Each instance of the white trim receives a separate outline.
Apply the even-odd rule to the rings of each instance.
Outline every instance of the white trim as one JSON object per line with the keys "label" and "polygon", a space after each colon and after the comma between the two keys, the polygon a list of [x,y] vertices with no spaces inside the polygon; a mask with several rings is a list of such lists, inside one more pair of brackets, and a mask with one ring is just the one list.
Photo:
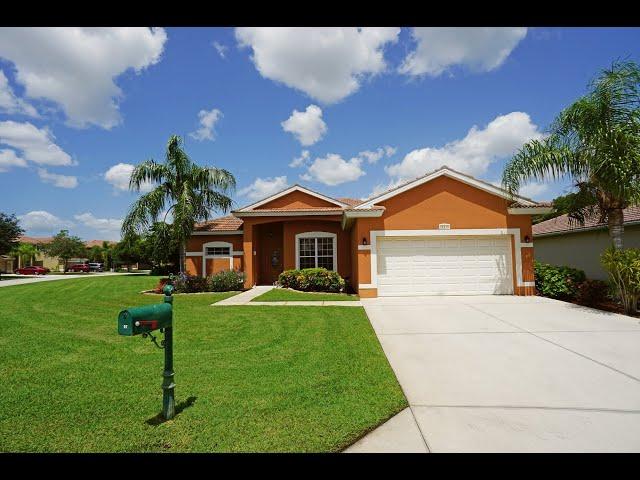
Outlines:
{"label": "white trim", "polygon": [[242,211],[237,211],[233,212],[235,216],[240,218],[244,217],[279,216],[314,216],[318,215],[333,216],[342,215],[343,211],[310,210],[280,210],[276,211],[272,210],[260,211],[262,210]]}
{"label": "white trim", "polygon": [[297,184],[296,184],[282,191],[268,197],[264,199],[239,209],[240,213],[258,207],[276,199],[286,195],[295,191],[299,191],[304,193],[334,204],[341,207],[348,207],[349,205],[334,199],[310,190]]}
{"label": "white trim", "polygon": [[244,255],[244,251],[232,251],[232,256],[242,256]]}
{"label": "white trim", "polygon": [[204,254],[200,251],[194,251],[190,252],[185,252],[186,257],[201,256]]}
{"label": "white trim", "polygon": [[523,248],[533,248],[533,246],[534,246],[532,242],[526,243],[523,242],[519,245]]}
{"label": "white trim", "polygon": [[344,214],[346,218],[377,218],[382,216],[385,210],[384,206],[383,208],[380,208],[372,210],[365,210],[361,211],[351,210],[344,210]]}
{"label": "white trim", "polygon": [[530,215],[528,214],[534,215],[551,213],[553,211],[553,207],[543,206],[534,206],[530,207],[509,207],[507,210],[509,214],[514,215]]}
{"label": "white trim", "polygon": [[239,235],[243,234],[243,230],[234,230],[232,231],[200,231],[192,232],[192,235]]}
{"label": "white trim", "polygon": [[374,285],[372,284],[359,284],[358,287],[360,289],[373,289],[378,288]]}
{"label": "white trim", "polygon": [[374,230],[370,231],[370,239],[371,253],[370,257],[371,281],[372,288],[377,288],[377,237],[394,236],[400,237],[413,236],[482,236],[513,235],[514,240],[515,254],[516,286],[520,287],[527,286],[523,280],[520,233],[520,228],[498,228],[494,229],[462,229],[440,230]]}
{"label": "white trim", "polygon": [[432,173],[416,179],[400,187],[372,198],[354,207],[356,209],[370,208],[377,203],[384,201],[397,195],[442,176],[446,176],[457,180],[508,200],[515,200],[527,206],[536,206],[535,202],[529,199],[515,195],[510,195],[507,191],[490,184],[452,170],[446,167],[442,168]]}
{"label": "white trim", "polygon": [[[229,258],[229,269],[233,271],[233,247],[232,243],[228,242],[218,241],[210,241],[212,242],[207,242],[202,245],[202,253],[201,251],[202,259],[202,277],[206,277],[206,263],[207,259],[224,258]],[[208,247],[218,247],[229,248],[230,255],[208,255],[206,252]]]}
{"label": "white trim", "polygon": [[[300,269],[299,244],[299,238],[332,238],[333,242],[333,271],[337,271],[337,234],[329,232],[311,231],[313,232],[307,232],[299,233],[295,235],[295,261],[296,269]],[[317,240],[316,245],[315,262],[317,266]]]}
{"label": "white trim", "polygon": [[358,250],[364,250],[368,251],[371,250],[371,245],[358,245]]}
{"label": "white trim", "polygon": [[526,287],[535,287],[535,282],[523,282],[521,286]]}

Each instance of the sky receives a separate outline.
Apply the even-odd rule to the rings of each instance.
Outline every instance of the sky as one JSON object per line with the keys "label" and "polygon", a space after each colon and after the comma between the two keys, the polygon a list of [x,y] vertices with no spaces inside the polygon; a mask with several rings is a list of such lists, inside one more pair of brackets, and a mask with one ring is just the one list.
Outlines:
{"label": "sky", "polygon": [[[130,205],[142,194],[128,191],[128,179],[133,166],[149,158],[162,162],[169,135],[182,135],[187,152],[195,163],[228,169],[236,178],[235,209],[298,183],[329,196],[365,198],[445,165],[484,180],[499,184],[504,164],[526,141],[542,137],[557,113],[585,93],[591,78],[618,58],[640,61],[640,28],[372,28],[141,28],[0,28],[0,212],[17,214],[28,235],[49,236],[64,228],[84,239],[119,239],[121,223]],[[537,200],[549,200],[572,189],[569,180],[526,184],[519,193]]]}

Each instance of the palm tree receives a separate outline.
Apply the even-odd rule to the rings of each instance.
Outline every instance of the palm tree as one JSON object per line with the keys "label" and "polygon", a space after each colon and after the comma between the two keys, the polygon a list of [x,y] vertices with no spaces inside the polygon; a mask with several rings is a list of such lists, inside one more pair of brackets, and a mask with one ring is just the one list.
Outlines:
{"label": "palm tree", "polygon": [[610,236],[615,249],[623,249],[623,209],[640,201],[640,68],[634,62],[615,62],[610,69],[604,69],[589,85],[589,92],[559,114],[551,126],[548,136],[540,140],[534,140],[524,145],[506,165],[502,180],[503,186],[513,194],[517,192],[524,181],[531,179],[540,181],[547,178],[558,179],[568,177],[572,179],[577,190],[570,200],[568,207],[570,221],[583,224],[586,216],[598,215],[601,222],[607,222]]}
{"label": "palm tree", "polygon": [[227,194],[234,190],[236,185],[234,176],[226,170],[213,167],[201,167],[192,162],[183,149],[183,142],[178,136],[172,135],[167,143],[165,163],[157,163],[151,159],[137,165],[131,174],[129,188],[134,191],[139,191],[142,185],[148,182],[156,184],[155,188],[142,196],[133,204],[123,222],[122,233],[125,238],[132,233],[143,233],[163,216],[161,221],[166,224],[169,213],[173,216],[171,231],[172,237],[180,244],[180,272],[184,272],[185,242],[190,237],[196,222],[207,220],[212,209],[226,212],[231,208],[232,200]]}
{"label": "palm tree", "polygon": [[11,253],[14,258],[19,258],[19,266],[24,267],[28,263],[29,266],[33,265],[33,261],[39,252],[38,248],[35,245],[21,242],[13,249]]}

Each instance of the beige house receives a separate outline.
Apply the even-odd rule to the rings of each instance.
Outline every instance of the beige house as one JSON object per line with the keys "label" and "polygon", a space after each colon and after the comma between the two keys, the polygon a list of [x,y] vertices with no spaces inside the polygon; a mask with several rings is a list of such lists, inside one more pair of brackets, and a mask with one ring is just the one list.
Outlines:
{"label": "beige house", "polygon": [[[606,280],[607,274],[600,265],[600,255],[611,243],[606,223],[599,223],[597,216],[586,219],[584,225],[570,223],[567,215],[564,215],[533,225],[532,229],[534,240],[534,254],[535,260],[554,265],[566,265],[583,270],[588,278]],[[624,248],[640,248],[640,205],[624,209]]]}
{"label": "beige house", "polygon": [[[34,260],[33,265],[41,266],[49,269],[52,271],[64,271],[64,262],[57,257],[52,257],[48,255],[40,248],[39,251]],[[19,238],[19,243],[28,243],[37,246],[46,245],[52,241],[52,237],[37,237],[23,236]],[[3,265],[0,259],[0,271],[6,271],[6,273],[10,273],[15,270],[24,266],[20,258],[10,259],[13,262],[12,269],[2,270]],[[104,240],[91,240],[84,243],[88,250],[94,246],[102,246]],[[68,262],[69,264],[87,262],[88,258],[71,258]],[[112,245],[117,242],[107,242]]]}

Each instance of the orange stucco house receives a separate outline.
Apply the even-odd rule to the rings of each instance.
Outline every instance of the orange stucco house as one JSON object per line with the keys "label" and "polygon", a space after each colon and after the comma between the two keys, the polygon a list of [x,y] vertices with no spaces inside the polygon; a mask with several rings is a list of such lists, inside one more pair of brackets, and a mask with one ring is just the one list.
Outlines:
{"label": "orange stucco house", "polygon": [[441,168],[365,201],[344,198],[332,198],[297,185],[235,211],[231,215],[199,224],[187,244],[187,273],[194,275],[210,275],[224,269],[237,269],[245,272],[245,287],[273,283],[282,271],[296,268],[323,267],[338,271],[361,297],[423,295],[534,294],[531,215],[549,212],[550,207],[522,197],[512,197],[502,189],[446,167]]}

